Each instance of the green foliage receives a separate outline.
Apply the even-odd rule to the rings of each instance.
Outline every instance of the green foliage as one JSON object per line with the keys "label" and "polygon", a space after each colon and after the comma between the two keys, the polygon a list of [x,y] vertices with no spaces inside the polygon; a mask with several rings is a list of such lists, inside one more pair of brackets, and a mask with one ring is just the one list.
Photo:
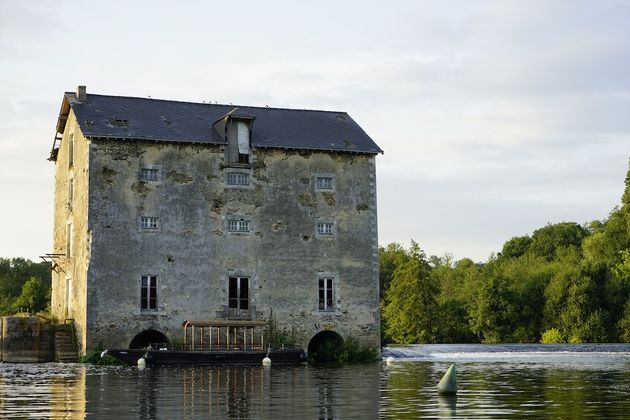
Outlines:
{"label": "green foliage", "polygon": [[396,268],[389,289],[386,294],[383,315],[386,322],[385,332],[398,343],[418,343],[435,342],[437,329],[437,310],[438,306],[436,298],[439,289],[433,278],[429,275],[430,269],[426,256],[416,243],[412,241],[408,260]]}
{"label": "green foliage", "polygon": [[122,361],[117,359],[109,355],[105,355],[105,357],[101,358],[102,349],[96,350],[91,351],[80,357],[80,362],[83,363],[97,365],[127,365]]}
{"label": "green foliage", "polygon": [[325,340],[321,343],[313,354],[309,354],[310,363],[319,362],[357,363],[372,361],[377,359],[377,349],[360,344],[357,340],[352,337],[348,337],[345,341],[331,339]]}
{"label": "green foliage", "polygon": [[384,291],[388,290],[396,268],[408,261],[409,257],[407,253],[401,245],[397,243],[391,243],[384,247],[379,247],[379,261],[380,269],[379,273],[380,295],[384,297]]}
{"label": "green foliage", "polygon": [[[49,300],[49,292],[43,293],[43,289],[50,289],[51,281],[51,274],[47,263],[35,263],[29,260],[22,258],[14,258],[12,259],[0,258],[0,315],[6,315],[14,313],[21,308],[28,309],[34,312],[45,309],[47,305],[41,302],[40,297],[45,294]],[[41,280],[41,284],[37,284],[31,279],[36,278]],[[26,283],[30,283],[26,290],[23,289]]]}
{"label": "green foliage", "polygon": [[571,247],[576,249],[580,249],[583,239],[588,235],[588,231],[580,225],[570,222],[564,222],[566,223],[550,224],[535,231],[532,236],[532,241],[528,251],[538,256],[544,257],[551,261],[556,256],[556,252],[561,249]]}
{"label": "green foliage", "polygon": [[277,320],[274,316],[272,311],[268,320],[267,321],[267,325],[265,331],[265,343],[275,349],[280,348],[284,346],[293,346],[295,343],[295,338],[293,333],[291,334],[285,330],[279,330]]}
{"label": "green foliage", "polygon": [[541,343],[546,344],[550,344],[563,343],[565,342],[563,337],[559,330],[555,328],[554,328],[547,330],[542,334]]}
{"label": "green foliage", "polygon": [[500,256],[504,258],[518,258],[522,256],[527,252],[533,241],[529,236],[522,236],[520,237],[514,237],[506,242],[503,246]]}
{"label": "green foliage", "polygon": [[621,318],[618,322],[619,333],[620,337],[623,342],[630,342],[630,299],[629,297],[625,305],[625,309]]}
{"label": "green foliage", "polygon": [[498,343],[508,341],[513,327],[513,321],[515,314],[513,301],[514,301],[507,279],[499,272],[490,269],[486,275],[471,307],[470,314],[470,321],[472,330],[483,343]]}
{"label": "green foliage", "polygon": [[338,360],[342,362],[354,363],[372,361],[377,359],[377,352],[375,348],[362,345],[352,337],[348,337],[344,342]]}
{"label": "green foliage", "polygon": [[46,310],[50,300],[50,290],[39,277],[32,277],[23,285],[21,294],[15,301],[13,308],[13,312],[17,312],[23,308],[28,310],[33,313]]}

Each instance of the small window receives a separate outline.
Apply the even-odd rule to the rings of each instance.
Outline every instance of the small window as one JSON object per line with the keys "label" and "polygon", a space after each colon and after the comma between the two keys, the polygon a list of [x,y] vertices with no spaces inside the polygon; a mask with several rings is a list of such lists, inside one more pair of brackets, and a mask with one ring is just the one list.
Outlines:
{"label": "small window", "polygon": [[250,228],[249,222],[250,221],[241,219],[239,220],[228,220],[227,225],[227,230],[230,232],[249,232]]}
{"label": "small window", "polygon": [[69,178],[68,181],[68,203],[71,205],[73,201],[74,191],[74,182],[73,178]]}
{"label": "small window", "polygon": [[74,135],[72,132],[69,136],[68,149],[68,166],[69,168],[73,167],[74,157]]}
{"label": "small window", "polygon": [[127,127],[129,124],[129,120],[127,119],[122,118],[118,117],[114,117],[110,119],[110,123],[112,126],[121,127]]}
{"label": "small window", "polygon": [[72,223],[68,223],[66,227],[66,254],[67,258],[72,256],[73,238],[72,239],[73,233],[73,227]]}
{"label": "small window", "polygon": [[333,290],[333,278],[319,278],[319,311],[330,311],[334,310]]}
{"label": "small window", "polygon": [[158,224],[158,217],[141,216],[140,225],[141,229],[146,230],[157,230],[159,225]]}
{"label": "small window", "polygon": [[333,190],[334,188],[334,184],[333,177],[327,176],[319,176],[317,177],[316,178],[316,188],[319,190]]}
{"label": "small window", "polygon": [[66,290],[65,309],[65,313],[68,318],[72,313],[72,300],[73,296],[72,287],[72,279],[68,277],[67,279],[66,277]]}
{"label": "small window", "polygon": [[331,222],[320,222],[318,223],[317,224],[317,231],[318,235],[333,235],[333,223]]}
{"label": "small window", "polygon": [[140,306],[141,310],[157,310],[157,276],[146,275],[141,277],[141,285]]}
{"label": "small window", "polygon": [[157,181],[158,179],[158,174],[159,170],[156,168],[148,168],[146,167],[141,169],[140,175],[140,179],[144,181]]}
{"label": "small window", "polygon": [[228,172],[227,175],[227,185],[245,186],[249,185],[249,174],[236,172]]}

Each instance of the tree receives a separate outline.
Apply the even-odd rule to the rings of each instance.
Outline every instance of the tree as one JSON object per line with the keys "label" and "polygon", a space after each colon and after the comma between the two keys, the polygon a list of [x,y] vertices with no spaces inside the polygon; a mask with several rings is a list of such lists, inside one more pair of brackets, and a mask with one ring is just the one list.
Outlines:
{"label": "tree", "polygon": [[504,243],[501,253],[499,255],[503,258],[518,258],[524,255],[529,249],[533,241],[529,236],[525,235],[526,236],[514,237],[511,239]]}
{"label": "tree", "polygon": [[442,258],[432,258],[433,269],[431,275],[440,290],[437,299],[439,316],[437,322],[437,342],[450,343],[473,342],[478,341],[469,324],[468,303],[481,279],[481,268],[469,259],[460,260],[453,265],[451,256],[447,255]]}
{"label": "tree", "polygon": [[435,341],[437,324],[437,304],[436,299],[438,288],[430,274],[430,267],[424,253],[414,241],[412,241],[408,260],[396,268],[389,289],[386,294],[385,305],[383,311],[383,316],[386,322],[385,331],[396,343],[423,343]]}
{"label": "tree", "polygon": [[496,260],[491,260],[484,271],[484,279],[472,303],[470,310],[470,321],[472,330],[482,342],[489,343],[498,343],[506,341],[510,336],[513,329],[514,310],[513,299],[507,280],[502,274],[497,264]]}
{"label": "tree", "polygon": [[532,236],[532,241],[529,247],[528,251],[536,255],[544,257],[551,261],[555,256],[558,250],[562,248],[572,247],[577,249],[581,249],[582,241],[587,237],[588,232],[584,227],[572,222],[562,222],[564,223],[551,224],[536,230]]}
{"label": "tree", "polygon": [[32,277],[23,285],[21,294],[16,300],[13,306],[13,311],[17,312],[21,309],[25,309],[34,312],[46,310],[50,299],[50,290],[39,277]]}
{"label": "tree", "polygon": [[29,260],[22,258],[14,258],[12,259],[0,258],[0,314],[8,314],[12,313],[16,299],[20,296],[24,285],[31,277],[35,277],[40,278],[45,286],[49,289],[51,282],[51,274],[47,263],[35,263]]}
{"label": "tree", "polygon": [[384,296],[385,292],[389,287],[396,268],[404,264],[409,258],[407,253],[401,244],[397,243],[391,243],[384,247],[379,247],[379,261],[380,269],[379,274],[380,296]]}

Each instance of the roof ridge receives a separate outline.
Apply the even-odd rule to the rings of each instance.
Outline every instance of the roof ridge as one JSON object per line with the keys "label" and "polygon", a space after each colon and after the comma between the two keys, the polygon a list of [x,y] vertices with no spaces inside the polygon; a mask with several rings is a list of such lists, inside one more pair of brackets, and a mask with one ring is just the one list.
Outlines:
{"label": "roof ridge", "polygon": [[[340,111],[326,110],[302,108],[290,108],[280,107],[260,106],[250,105],[228,104],[204,102],[195,102],[179,100],[165,99],[146,97],[115,95],[109,95],[87,92],[88,97],[95,96],[115,98],[133,99],[151,101],[155,101],[177,103],[201,105],[221,106],[230,107],[246,108],[265,109],[269,109],[289,111],[320,112],[324,113],[343,114],[349,115],[346,111]],[[76,93],[74,92],[66,91],[66,95],[72,95],[76,98]]]}

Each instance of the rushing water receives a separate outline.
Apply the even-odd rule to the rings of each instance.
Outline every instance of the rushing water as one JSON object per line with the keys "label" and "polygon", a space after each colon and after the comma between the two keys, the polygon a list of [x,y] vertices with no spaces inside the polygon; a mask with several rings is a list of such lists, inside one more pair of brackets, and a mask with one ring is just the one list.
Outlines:
{"label": "rushing water", "polygon": [[[86,418],[145,419],[256,418],[343,419],[449,417],[501,418],[518,417],[577,418],[581,417],[630,418],[630,345],[610,345],[551,346],[533,345],[428,345],[385,348],[383,355],[396,358],[393,364],[378,362],[357,365],[316,367],[307,365],[259,367],[255,366],[155,368],[140,370],[133,367],[107,367],[55,364],[0,364],[0,418]],[[457,397],[438,397],[435,386],[451,362],[457,365],[459,391]]]}

